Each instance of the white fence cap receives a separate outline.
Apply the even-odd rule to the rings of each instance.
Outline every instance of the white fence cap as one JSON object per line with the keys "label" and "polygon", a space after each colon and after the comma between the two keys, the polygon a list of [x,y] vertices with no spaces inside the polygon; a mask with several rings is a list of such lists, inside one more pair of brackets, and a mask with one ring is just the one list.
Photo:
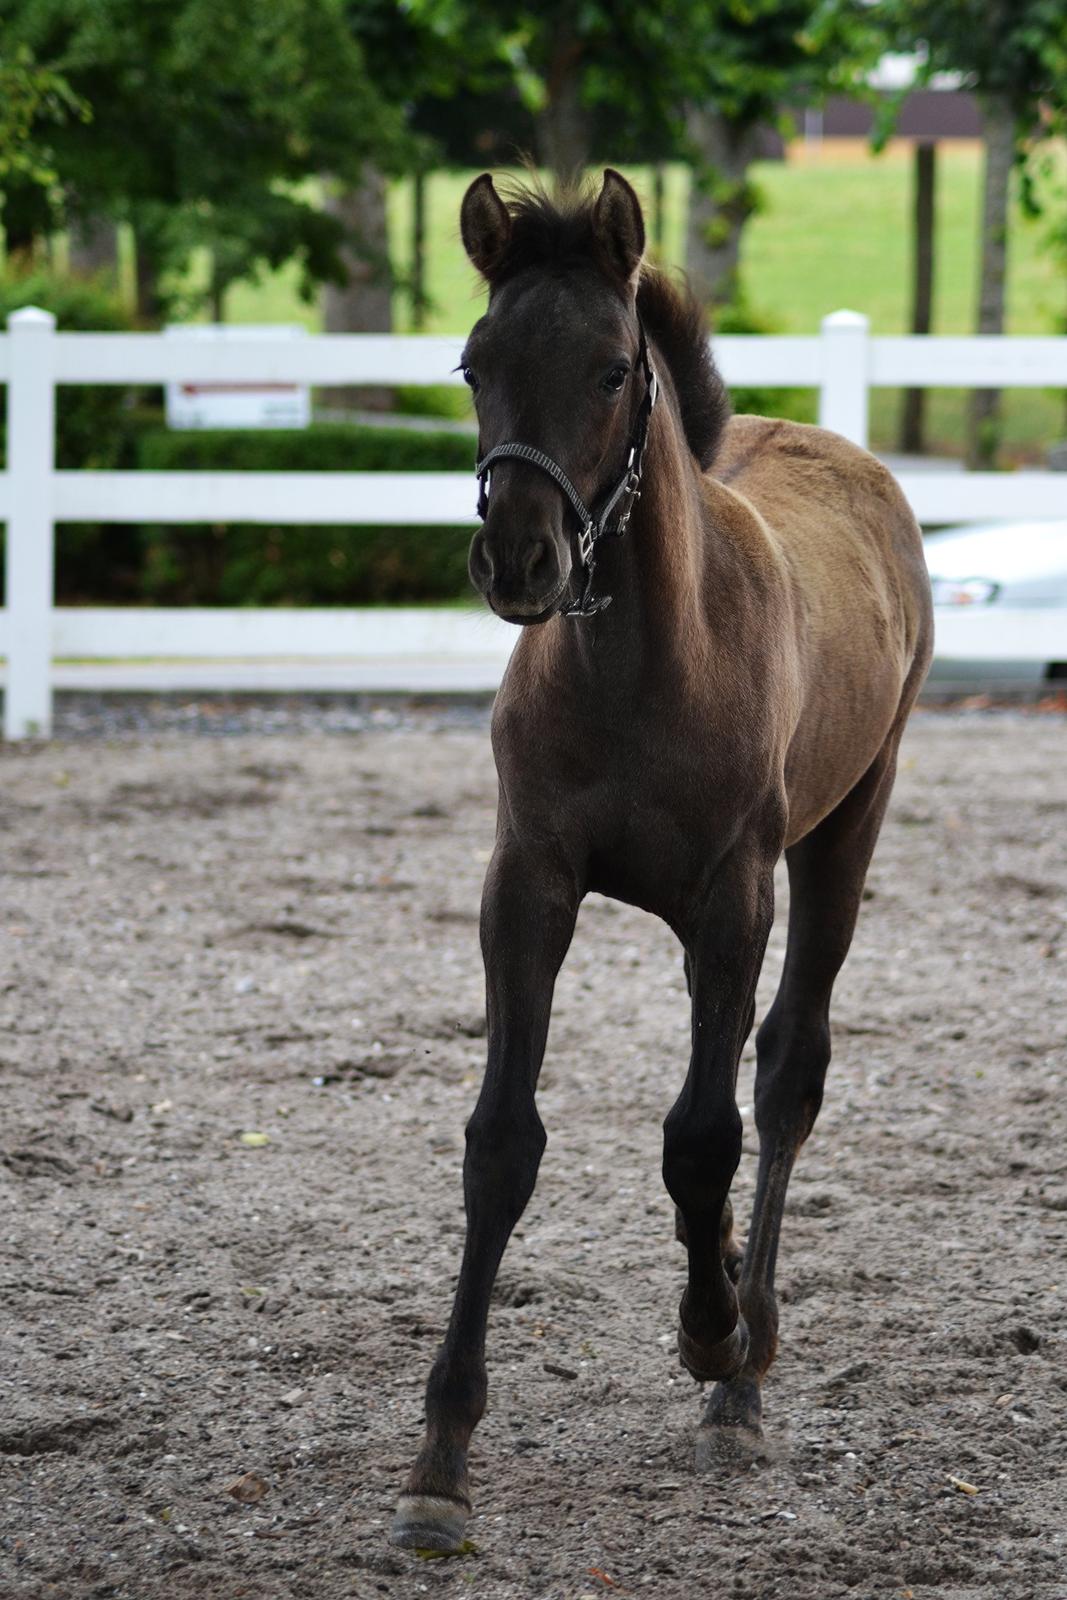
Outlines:
{"label": "white fence cap", "polygon": [[31,328],[45,330],[55,329],[56,319],[53,313],[44,309],[34,306],[27,306],[11,313],[8,319],[8,327],[14,329]]}
{"label": "white fence cap", "polygon": [[865,314],[846,309],[841,309],[825,316],[821,324],[822,328],[831,330],[840,329],[850,329],[869,328],[869,319]]}

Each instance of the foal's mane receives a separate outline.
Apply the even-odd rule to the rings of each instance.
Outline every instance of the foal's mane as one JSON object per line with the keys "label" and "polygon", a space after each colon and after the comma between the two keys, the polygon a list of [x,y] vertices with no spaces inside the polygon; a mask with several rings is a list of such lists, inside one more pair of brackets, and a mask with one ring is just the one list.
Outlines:
{"label": "foal's mane", "polygon": [[703,472],[712,467],[731,409],[730,396],[711,353],[707,320],[702,307],[687,286],[674,282],[664,271],[646,265],[642,268],[637,295],[637,309],[648,334],[660,349],[669,369],[677,393],[681,417],[688,445]]}
{"label": "foal's mane", "polygon": [[[687,444],[702,471],[712,466],[731,407],[728,392],[711,354],[708,338],[709,330],[703,309],[686,285],[647,263],[641,269],[635,304],[649,339],[655,343],[666,362],[677,396]],[[597,265],[613,274],[598,239],[594,221],[595,196],[584,190],[572,189],[557,200],[538,188],[513,188],[504,194],[511,219],[511,233],[492,271],[493,287],[531,267],[560,271]]]}

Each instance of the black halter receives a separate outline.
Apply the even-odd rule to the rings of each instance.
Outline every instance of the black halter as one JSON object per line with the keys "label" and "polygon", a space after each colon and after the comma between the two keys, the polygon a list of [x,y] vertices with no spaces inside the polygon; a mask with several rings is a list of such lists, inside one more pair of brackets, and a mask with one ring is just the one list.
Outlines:
{"label": "black halter", "polygon": [[[532,445],[516,442],[505,442],[492,448],[475,466],[480,488],[476,512],[484,520],[487,515],[491,467],[499,460],[512,457],[539,467],[556,482],[579,518],[578,550],[579,562],[586,575],[581,597],[562,608],[561,615],[579,617],[593,616],[611,603],[611,595],[595,597],[592,592],[597,543],[606,536],[621,537],[625,532],[635,502],[640,496],[642,462],[650,418],[658,393],[658,381],[649,357],[644,330],[639,321],[640,340],[638,358],[646,379],[646,390],[633,428],[624,473],[605,499],[598,515],[589,510],[564,470],[549,456]],[[617,511],[619,516],[613,526],[609,525]]]}

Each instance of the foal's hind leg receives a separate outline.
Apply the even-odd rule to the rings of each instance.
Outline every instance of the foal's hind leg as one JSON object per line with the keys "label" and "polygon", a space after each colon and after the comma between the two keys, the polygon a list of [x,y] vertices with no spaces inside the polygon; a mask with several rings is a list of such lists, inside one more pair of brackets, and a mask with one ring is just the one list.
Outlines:
{"label": "foal's hind leg", "polygon": [[757,1034],[755,1116],[760,1142],[759,1168],[750,1229],[738,1289],[739,1304],[750,1333],[746,1365],[733,1380],[718,1383],[708,1403],[698,1442],[698,1466],[759,1447],[762,1382],[777,1348],[778,1313],[774,1289],[774,1273],[787,1187],[796,1155],[811,1130],[820,1107],[830,1052],[829,1007],[832,988],[851,942],[868,867],[892,787],[899,731],[895,730],[866,774],[830,815],[786,853],[791,891],[786,960],[776,998]]}
{"label": "foal's hind leg", "polygon": [[741,1124],[734,1099],[739,1054],[752,1021],[755,986],[773,913],[773,862],[780,846],[777,811],[763,837],[754,831],[720,864],[706,899],[694,910],[686,936],[692,971],[692,1054],[686,1084],[664,1122],[663,1178],[677,1208],[676,1229],[688,1251],[688,1283],[680,1305],[679,1352],[683,1364],[700,1381],[731,1376],[744,1368],[747,1337],[730,1274],[724,1269],[723,1246],[728,1194],[741,1151]]}

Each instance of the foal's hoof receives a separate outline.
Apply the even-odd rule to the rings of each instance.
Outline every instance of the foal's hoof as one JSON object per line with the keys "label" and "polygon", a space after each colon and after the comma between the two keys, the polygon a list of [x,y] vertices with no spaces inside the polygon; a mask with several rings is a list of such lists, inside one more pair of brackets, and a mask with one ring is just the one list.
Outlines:
{"label": "foal's hoof", "polygon": [[727,1338],[710,1345],[700,1344],[689,1335],[680,1323],[678,1334],[678,1349],[681,1363],[698,1382],[732,1379],[741,1371],[746,1361],[749,1339],[747,1326],[741,1317]]}
{"label": "foal's hoof", "polygon": [[726,1383],[719,1383],[714,1390],[697,1433],[695,1463],[698,1472],[727,1468],[745,1467],[767,1455],[761,1424],[762,1405],[759,1384],[754,1379],[738,1378]]}
{"label": "foal's hoof", "polygon": [[390,1532],[390,1542],[395,1546],[440,1554],[457,1554],[463,1551],[466,1528],[471,1512],[470,1506],[464,1501],[433,1495],[404,1494],[400,1496]]}

